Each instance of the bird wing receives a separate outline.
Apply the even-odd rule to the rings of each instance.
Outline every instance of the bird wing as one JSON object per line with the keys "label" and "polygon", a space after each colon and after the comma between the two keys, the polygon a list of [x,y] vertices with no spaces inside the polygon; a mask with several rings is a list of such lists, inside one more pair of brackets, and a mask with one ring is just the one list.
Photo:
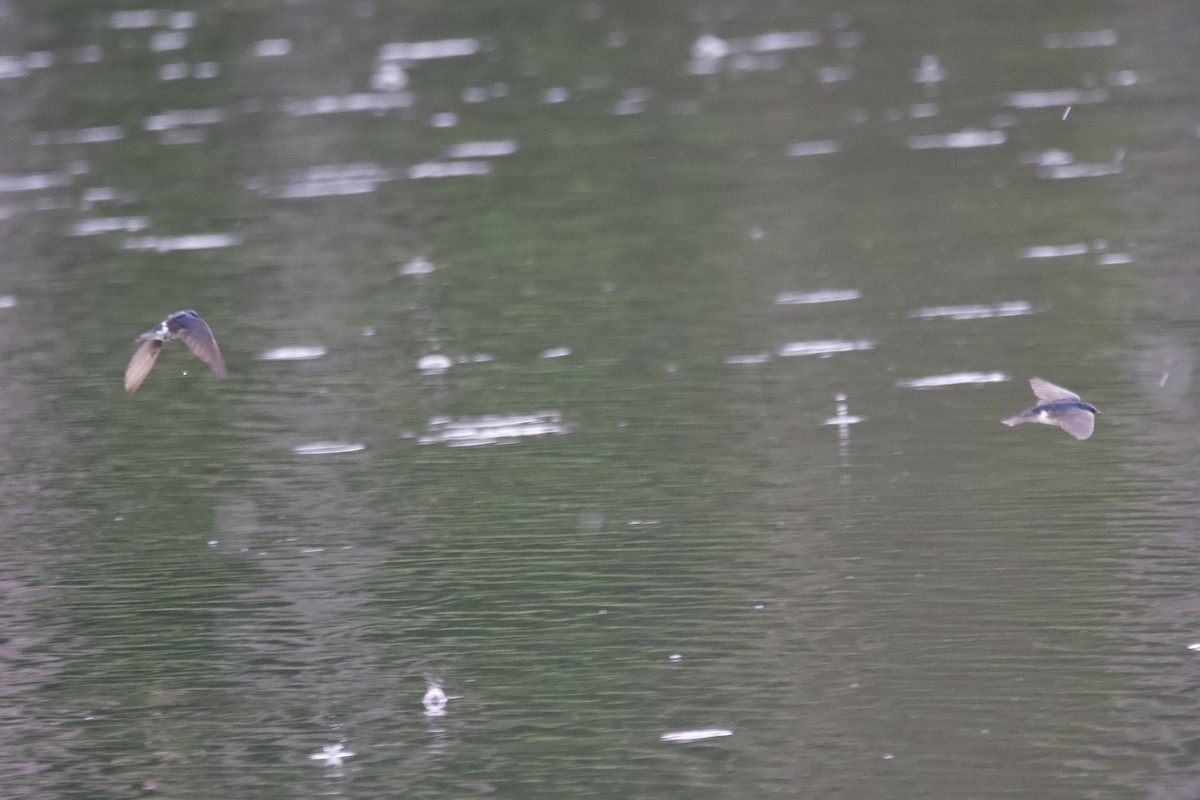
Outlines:
{"label": "bird wing", "polygon": [[145,379],[154,365],[162,347],[163,342],[155,340],[147,340],[136,350],[129,363],[125,373],[124,385],[127,393],[132,393],[136,391]]}
{"label": "bird wing", "polygon": [[1030,379],[1030,385],[1033,392],[1038,399],[1043,402],[1048,402],[1056,400],[1072,400],[1079,401],[1080,397],[1076,394],[1066,389],[1039,378],[1034,377]]}
{"label": "bird wing", "polygon": [[1092,435],[1095,423],[1094,416],[1088,411],[1081,409],[1072,409],[1061,414],[1057,421],[1061,428],[1078,440],[1086,440]]}
{"label": "bird wing", "polygon": [[210,328],[204,320],[197,316],[183,322],[179,336],[188,348],[199,358],[211,367],[214,372],[221,378],[226,377],[226,370],[220,350]]}

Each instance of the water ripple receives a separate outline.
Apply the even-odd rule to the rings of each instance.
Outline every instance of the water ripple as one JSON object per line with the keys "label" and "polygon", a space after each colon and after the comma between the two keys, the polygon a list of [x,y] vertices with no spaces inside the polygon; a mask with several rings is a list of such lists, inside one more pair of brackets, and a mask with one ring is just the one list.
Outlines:
{"label": "water ripple", "polygon": [[875,345],[873,341],[865,340],[852,341],[838,340],[821,340],[817,341],[795,342],[784,345],[777,350],[778,356],[785,357],[816,355],[824,356],[839,353],[873,349]]}
{"label": "water ripple", "polygon": [[962,372],[958,373],[943,374],[911,379],[899,380],[896,385],[903,388],[924,389],[930,389],[956,385],[971,384],[975,385],[1008,381],[1011,377],[1001,372]]}
{"label": "water ripple", "polygon": [[440,417],[429,420],[426,434],[418,438],[418,445],[445,444],[449,446],[474,446],[492,444],[513,444],[522,438],[552,434],[565,434],[572,430],[571,426],[563,422],[561,413],[557,411],[476,416],[453,419]]}

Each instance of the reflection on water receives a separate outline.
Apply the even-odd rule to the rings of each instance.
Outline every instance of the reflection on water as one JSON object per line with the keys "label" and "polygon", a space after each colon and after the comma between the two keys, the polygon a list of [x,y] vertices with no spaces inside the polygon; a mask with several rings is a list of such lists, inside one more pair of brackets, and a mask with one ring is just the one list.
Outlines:
{"label": "reflection on water", "polygon": [[936,375],[910,379],[903,379],[897,382],[897,386],[907,388],[926,389],[965,384],[980,384],[1004,382],[1011,379],[1007,374],[1000,372],[961,372],[941,375]]}
{"label": "reflection on water", "polygon": [[571,426],[563,422],[562,413],[555,411],[533,413],[488,415],[455,419],[437,418],[429,420],[426,434],[416,439],[419,445],[443,443],[453,447],[473,446],[487,444],[513,444],[522,438],[542,436],[548,434],[563,434],[571,432]]}
{"label": "reflection on water", "polygon": [[[4,621],[6,796],[245,794],[636,797],[816,796],[1113,798],[1195,796],[1194,553],[1193,253],[1196,102],[1191,87],[1196,9],[1156,8],[1171,24],[1133,25],[1116,11],[1018,2],[993,12],[937,0],[915,8],[864,0],[846,6],[569,4],[286,3],[85,13],[78,2],[3,8],[9,40],[0,60],[7,165],[0,166],[0,357],[9,379],[0,413]],[[131,321],[190,306],[220,309],[231,380],[205,382],[171,369],[131,399],[119,387]],[[1105,426],[1087,443],[1006,435],[998,420],[1025,397],[1009,376],[1036,373],[1085,389],[1105,411]]]}
{"label": "reflection on water", "polygon": [[1032,313],[1033,308],[1031,303],[1024,301],[1005,301],[991,304],[979,304],[956,306],[942,306],[920,309],[912,313],[912,316],[927,319],[944,317],[956,320],[983,319],[995,317],[1017,316]]}

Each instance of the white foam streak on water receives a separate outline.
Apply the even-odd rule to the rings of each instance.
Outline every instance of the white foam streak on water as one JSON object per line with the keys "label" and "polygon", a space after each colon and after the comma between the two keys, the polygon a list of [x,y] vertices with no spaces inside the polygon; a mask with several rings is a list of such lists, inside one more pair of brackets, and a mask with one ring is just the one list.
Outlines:
{"label": "white foam streak on water", "polygon": [[73,129],[39,133],[34,135],[32,141],[33,145],[64,144],[84,144],[105,142],[121,140],[125,137],[125,127],[120,125]]}
{"label": "white foam streak on water", "polygon": [[214,249],[237,246],[242,243],[241,237],[235,234],[213,233],[168,237],[129,237],[123,242],[122,249],[140,251],[153,251],[161,253],[186,250]]}
{"label": "white foam streak on water", "polygon": [[409,108],[415,99],[411,93],[402,91],[394,92],[354,93],[346,95],[329,95],[306,100],[290,100],[282,103],[281,112],[296,117],[329,114],[368,111],[383,111],[400,108]]}
{"label": "white foam streak on water", "polygon": [[666,742],[687,743],[732,735],[732,730],[723,728],[701,728],[695,729],[682,730],[665,733],[660,736],[660,740]]}
{"label": "white foam streak on water", "polygon": [[317,166],[291,174],[287,184],[277,188],[269,187],[268,182],[262,179],[254,179],[247,182],[247,186],[267,196],[283,199],[296,199],[368,193],[374,191],[379,183],[395,179],[397,175],[396,171],[371,163],[353,163],[351,164]]}
{"label": "white foam streak on water", "polygon": [[181,129],[177,130],[168,130],[160,132],[159,137],[160,143],[164,145],[174,145],[197,144],[204,142],[207,139],[205,131],[198,129]]}
{"label": "white foam streak on water", "polygon": [[1057,166],[1073,163],[1074,157],[1070,152],[1055,148],[1045,150],[1034,153],[1022,159],[1022,163],[1034,164],[1040,167],[1047,166]]}
{"label": "white foam streak on water", "polygon": [[1118,34],[1109,28],[1104,30],[1079,32],[1063,34],[1046,34],[1043,38],[1043,44],[1048,49],[1067,49],[1101,47],[1107,47],[1116,45],[1119,39]]}
{"label": "white foam streak on water", "polygon": [[705,34],[698,37],[692,44],[691,53],[692,58],[698,60],[715,60],[725,57],[730,51],[729,43],[712,34]]}
{"label": "white foam streak on water", "polygon": [[417,366],[420,371],[428,375],[443,373],[451,367],[453,362],[449,357],[441,354],[432,354],[421,357],[417,362]]}
{"label": "white foam streak on water", "polygon": [[117,190],[110,187],[94,187],[83,190],[80,199],[80,207],[84,209],[88,209],[94,204],[101,202],[111,202],[121,200],[132,200],[131,196],[123,194]]}
{"label": "white foam streak on water", "polygon": [[635,87],[624,90],[612,108],[612,113],[619,116],[637,114],[642,112],[645,106],[653,97],[651,90],[645,87]]}
{"label": "white foam streak on water", "polygon": [[[777,54],[782,51],[819,46],[822,40],[821,33],[805,31],[788,32],[772,32],[752,37],[724,40],[710,34],[701,35],[693,43],[690,50],[691,59],[685,70],[692,75],[715,75],[724,67],[733,72],[751,72],[782,69],[785,61]],[[828,67],[821,70],[818,79],[826,83],[849,78],[853,74],[850,67]]]}
{"label": "white foam streak on water", "polygon": [[263,352],[258,356],[258,360],[273,361],[311,360],[320,358],[326,354],[327,350],[322,346],[285,346]]}
{"label": "white foam streak on water", "polygon": [[919,84],[935,84],[945,80],[946,76],[944,69],[941,67],[940,62],[936,55],[923,55],[920,66],[912,71],[912,81]]}
{"label": "white foam streak on water", "polygon": [[96,45],[87,45],[74,52],[72,59],[74,63],[97,63],[103,59],[103,49]]}
{"label": "white foam streak on water", "polygon": [[73,182],[74,176],[67,171],[52,173],[42,173],[22,175],[0,175],[0,192],[38,191],[45,189],[66,187]]}
{"label": "white foam streak on water", "polygon": [[366,445],[358,443],[326,441],[324,442],[316,442],[297,446],[293,448],[293,452],[300,455],[317,455],[350,453],[364,450]]}
{"label": "white foam streak on water", "polygon": [[223,122],[227,119],[226,110],[219,108],[189,109],[169,111],[147,117],[143,120],[143,126],[146,131],[164,131],[186,126],[215,124]]}
{"label": "white foam streak on water", "polygon": [[1093,177],[1100,177],[1117,174],[1123,171],[1120,163],[1108,163],[1086,164],[1072,164],[1048,166],[1038,168],[1037,173],[1038,177],[1046,179],[1071,179]]}
{"label": "white foam streak on water", "polygon": [[817,74],[817,79],[818,83],[826,84],[850,80],[854,74],[853,68],[848,66],[839,65],[837,66],[828,66],[819,68]]}
{"label": "white foam streak on water", "polygon": [[307,199],[321,197],[341,196],[371,193],[377,188],[377,182],[368,180],[333,180],[291,184],[283,187],[271,196],[281,199]]}
{"label": "white foam streak on water", "polygon": [[838,353],[874,349],[874,342],[867,340],[850,341],[840,340],[820,340],[816,341],[796,342],[787,344],[779,348],[777,352],[779,356],[784,357],[815,355],[830,355]]}
{"label": "white foam streak on water", "polygon": [[1026,248],[1020,252],[1019,257],[1025,259],[1055,258],[1060,257],[1084,255],[1089,251],[1089,246],[1085,243],[1072,243],[1065,245],[1045,245],[1033,246]]}
{"label": "white foam streak on water", "polygon": [[408,276],[417,276],[429,274],[435,271],[436,268],[434,264],[422,256],[418,256],[400,267],[400,274]]}
{"label": "white foam streak on water", "polygon": [[1006,374],[1001,372],[962,372],[896,381],[898,386],[903,388],[924,389],[930,389],[956,385],[971,384],[976,385],[1009,381],[1010,377]]}
{"label": "white foam streak on water", "polygon": [[822,41],[822,35],[816,32],[806,31],[794,31],[790,32],[772,32],[749,38],[729,40],[729,46],[731,51],[769,52],[782,50],[798,49],[819,46]]}
{"label": "white foam streak on water", "polygon": [[417,179],[488,175],[491,171],[491,166],[489,162],[483,161],[457,161],[453,162],[429,162],[413,165],[408,172],[408,178]]}
{"label": "white foam streak on water", "polygon": [[418,438],[418,445],[445,444],[449,446],[475,446],[491,444],[512,444],[523,438],[553,434],[567,434],[573,428],[562,421],[561,413],[557,411],[546,411],[534,413],[478,416],[453,419],[441,417],[430,419],[426,434]]}
{"label": "white foam streak on water", "polygon": [[[427,355],[418,360],[417,365],[418,369],[427,375],[437,375],[445,372],[454,364],[486,363],[494,360],[494,356],[489,353],[476,353],[468,355],[460,355],[453,359],[443,354],[435,354]],[[569,355],[569,351],[558,355]]]}
{"label": "white foam streak on water", "polygon": [[109,18],[109,27],[113,29],[141,29],[154,27],[163,24],[160,20],[160,12],[153,10],[132,10],[114,12]]}
{"label": "white foam streak on water", "polygon": [[755,354],[733,355],[725,358],[725,364],[761,364],[770,362],[772,357],[770,353],[759,353]]}
{"label": "white foam streak on water", "polygon": [[87,219],[76,223],[71,229],[71,236],[88,236],[118,231],[133,232],[143,230],[149,226],[148,218],[137,216],[131,217],[111,217]]}
{"label": "white foam streak on water", "polygon": [[992,304],[930,307],[917,310],[910,315],[915,318],[930,319],[945,317],[956,320],[965,320],[1012,316],[1025,315],[1033,312],[1032,305],[1026,301],[1009,301]]}
{"label": "white foam streak on water", "polygon": [[1022,109],[1033,109],[1104,102],[1110,98],[1107,89],[1065,89],[1045,91],[1028,91],[1012,92],[1007,96],[1006,104],[1012,107]]}
{"label": "white foam streak on water", "polygon": [[811,292],[784,292],[776,295],[774,302],[780,305],[807,304],[814,304],[852,300],[861,298],[861,291],[853,289],[844,290],[822,290]]}
{"label": "white foam streak on water", "polygon": [[793,143],[789,145],[786,152],[789,157],[800,157],[839,153],[842,148],[840,142],[833,140],[817,140],[813,141]]}
{"label": "white foam streak on water", "polygon": [[164,31],[155,33],[150,37],[149,44],[149,49],[153,52],[164,52],[182,49],[187,46],[188,40],[188,34],[180,31]]}
{"label": "white foam streak on water", "polygon": [[27,66],[19,56],[0,56],[0,79],[8,79],[24,77],[28,74]]}
{"label": "white foam streak on water", "polygon": [[378,65],[370,80],[370,87],[377,92],[395,92],[405,89],[409,82],[407,72],[398,64],[386,62]]}
{"label": "white foam streak on water", "polygon": [[259,40],[254,45],[254,55],[258,57],[280,57],[290,54],[292,50],[292,44],[291,40],[283,38]]}
{"label": "white foam streak on water", "polygon": [[489,141],[467,142],[450,146],[445,153],[445,158],[485,158],[509,155],[517,152],[518,146],[516,140],[499,140],[497,141]]}
{"label": "white foam streak on water", "polygon": [[912,136],[907,139],[907,145],[909,149],[917,150],[928,149],[963,149],[996,146],[1002,144],[1006,141],[1006,135],[1003,131],[995,130],[966,129],[962,131],[944,134]]}
{"label": "white foam streak on water", "polygon": [[391,43],[383,45],[379,50],[378,59],[382,61],[418,61],[431,59],[470,56],[481,50],[479,40],[471,38],[404,43]]}

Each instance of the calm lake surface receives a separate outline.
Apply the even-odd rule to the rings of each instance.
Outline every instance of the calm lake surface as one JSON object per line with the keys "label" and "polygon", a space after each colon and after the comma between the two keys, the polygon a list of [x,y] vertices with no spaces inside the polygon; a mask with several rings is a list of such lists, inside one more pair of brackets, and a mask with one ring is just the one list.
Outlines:
{"label": "calm lake surface", "polygon": [[[295,2],[132,4],[8,0],[0,4],[0,363],[2,795],[13,798],[235,797],[812,798],[1194,798],[1200,795],[1200,406],[1197,401],[1200,216],[1200,8],[1193,4],[884,2]],[[210,322],[229,366],[226,381],[173,342],[136,395],[121,388],[134,337],[184,307]],[[1031,375],[1070,387],[1102,410],[1086,443],[1049,427],[998,424],[1032,404]]]}

